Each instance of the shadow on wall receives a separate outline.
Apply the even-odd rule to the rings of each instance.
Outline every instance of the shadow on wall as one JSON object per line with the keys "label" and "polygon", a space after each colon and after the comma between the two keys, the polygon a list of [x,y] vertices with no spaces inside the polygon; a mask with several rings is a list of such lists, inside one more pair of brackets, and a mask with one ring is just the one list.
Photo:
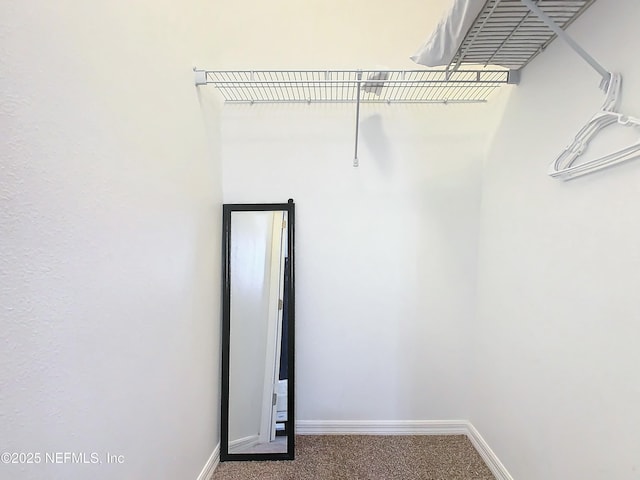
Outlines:
{"label": "shadow on wall", "polygon": [[220,118],[223,102],[211,88],[209,91],[197,87],[196,92],[197,100],[202,117],[203,124],[206,130],[206,137],[210,155],[220,158],[220,145],[221,139],[220,122]]}
{"label": "shadow on wall", "polygon": [[391,173],[392,165],[391,151],[388,138],[383,128],[382,117],[380,114],[374,114],[362,120],[360,124],[360,131],[363,142],[368,148],[372,158],[374,159],[381,173]]}

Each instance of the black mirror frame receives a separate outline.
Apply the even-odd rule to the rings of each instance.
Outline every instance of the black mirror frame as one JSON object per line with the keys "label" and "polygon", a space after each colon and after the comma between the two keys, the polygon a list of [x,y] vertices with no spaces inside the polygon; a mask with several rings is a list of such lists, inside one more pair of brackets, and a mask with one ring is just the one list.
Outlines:
{"label": "black mirror frame", "polygon": [[[294,408],[295,382],[295,292],[294,259],[295,207],[293,200],[289,199],[287,203],[243,204],[223,204],[223,237],[222,241],[223,255],[222,268],[223,272],[222,323],[222,379],[220,453],[220,461],[290,460],[294,460],[295,434],[295,412]],[[288,213],[287,245],[289,261],[288,270],[290,277],[288,296],[288,334],[287,343],[288,363],[287,416],[287,453],[248,453],[234,454],[228,452],[229,404],[229,362],[230,340],[230,292],[231,213],[235,211],[284,211]]]}

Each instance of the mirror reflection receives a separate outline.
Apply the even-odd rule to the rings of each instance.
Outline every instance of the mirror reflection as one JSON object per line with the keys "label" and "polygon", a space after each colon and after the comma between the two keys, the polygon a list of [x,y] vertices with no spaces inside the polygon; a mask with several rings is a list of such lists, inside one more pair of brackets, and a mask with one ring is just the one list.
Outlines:
{"label": "mirror reflection", "polygon": [[287,210],[267,210],[263,211],[231,211],[230,216],[230,244],[228,248],[229,272],[229,341],[228,364],[229,372],[228,395],[228,454],[279,454],[288,452],[288,438],[291,432],[288,409],[289,377],[289,299],[290,285],[288,215]]}

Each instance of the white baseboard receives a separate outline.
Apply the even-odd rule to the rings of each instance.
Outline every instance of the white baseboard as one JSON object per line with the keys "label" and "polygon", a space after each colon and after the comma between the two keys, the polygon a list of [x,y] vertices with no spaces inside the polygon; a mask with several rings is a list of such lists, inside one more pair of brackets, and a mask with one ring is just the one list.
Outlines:
{"label": "white baseboard", "polygon": [[219,463],[220,455],[220,444],[218,443],[215,448],[196,480],[208,480],[210,479]]}
{"label": "white baseboard", "polygon": [[513,480],[513,478],[485,440],[470,422],[468,422],[468,430],[467,435],[470,440],[482,458],[496,478],[496,480]]}
{"label": "white baseboard", "polygon": [[466,435],[469,439],[497,480],[513,480],[513,478],[480,434],[470,422],[466,420],[403,421],[324,421],[302,420],[296,422],[296,433],[300,435]]}
{"label": "white baseboard", "polygon": [[468,431],[466,420],[436,420],[432,421],[296,421],[296,433],[302,435],[421,435],[466,435]]}
{"label": "white baseboard", "polygon": [[259,443],[259,435],[252,435],[240,439],[234,440],[229,442],[229,453],[235,453],[233,451],[246,449],[254,446]]}

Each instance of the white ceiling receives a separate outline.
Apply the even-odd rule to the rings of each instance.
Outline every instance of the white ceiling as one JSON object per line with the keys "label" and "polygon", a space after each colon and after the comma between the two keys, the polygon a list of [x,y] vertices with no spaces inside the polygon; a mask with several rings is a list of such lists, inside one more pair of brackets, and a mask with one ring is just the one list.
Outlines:
{"label": "white ceiling", "polygon": [[217,0],[216,17],[213,22],[211,40],[215,45],[217,54],[216,65],[206,65],[210,69],[342,69],[387,67],[393,69],[406,69],[421,68],[408,58],[424,41],[450,6],[451,0],[270,0]]}

